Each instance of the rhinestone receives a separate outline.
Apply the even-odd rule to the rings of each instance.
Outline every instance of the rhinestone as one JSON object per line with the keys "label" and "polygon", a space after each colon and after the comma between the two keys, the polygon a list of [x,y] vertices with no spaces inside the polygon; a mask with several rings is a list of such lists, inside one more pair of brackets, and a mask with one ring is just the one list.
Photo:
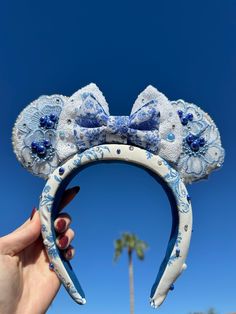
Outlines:
{"label": "rhinestone", "polygon": [[52,270],[54,270],[54,264],[52,263],[49,264],[49,269]]}
{"label": "rhinestone", "polygon": [[166,138],[168,140],[166,141],[173,142],[175,139],[175,135],[173,133],[169,133]]}

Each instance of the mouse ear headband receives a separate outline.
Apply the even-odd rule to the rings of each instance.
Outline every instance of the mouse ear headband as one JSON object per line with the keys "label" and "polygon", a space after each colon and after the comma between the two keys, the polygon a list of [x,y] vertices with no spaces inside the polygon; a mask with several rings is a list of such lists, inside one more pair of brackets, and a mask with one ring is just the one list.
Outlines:
{"label": "mouse ear headband", "polygon": [[42,96],[26,107],[19,116],[13,129],[13,143],[14,151],[20,163],[32,173],[47,180],[46,184],[40,198],[39,210],[42,229],[42,235],[51,266],[71,296],[77,303],[82,304],[86,302],[84,293],[70,263],[65,259],[56,246],[56,237],[53,224],[58,212],[58,204],[66,187],[75,175],[84,168],[96,162],[107,162],[116,160],[135,164],[146,169],[153,174],[163,186],[168,195],[171,204],[173,220],[170,238],[165,256],[151,290],[150,299],[152,307],[158,307],[165,299],[169,290],[173,290],[173,283],[186,267],[185,263],[191,238],[192,224],[192,214],[190,198],[184,185],[205,178],[215,169],[222,165],[224,158],[224,150],[221,145],[220,135],[218,130],[210,116],[195,105],[182,100],[170,101],[154,87],[148,86],[138,97],[133,106],[130,116],[113,116],[109,114],[109,107],[102,93],[95,84],[90,84],[74,93],[70,98],[60,95]]}

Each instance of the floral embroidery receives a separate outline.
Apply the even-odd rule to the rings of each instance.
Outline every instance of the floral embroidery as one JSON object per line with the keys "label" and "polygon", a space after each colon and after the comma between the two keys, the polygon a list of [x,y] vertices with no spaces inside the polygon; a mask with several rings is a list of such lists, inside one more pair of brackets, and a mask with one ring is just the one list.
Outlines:
{"label": "floral embroidery", "polygon": [[15,125],[13,132],[13,144],[17,153],[18,158],[22,162],[23,166],[30,170],[31,172],[44,178],[47,178],[50,173],[58,166],[59,160],[56,148],[57,138],[56,130],[60,114],[64,105],[64,99],[60,96],[55,95],[53,96],[42,96],[25,108],[20,115]]}
{"label": "floral embroidery", "polygon": [[177,169],[180,173],[186,183],[190,183],[197,180],[207,177],[210,172],[216,168],[220,167],[222,165],[224,158],[224,150],[221,145],[220,135],[218,130],[211,118],[199,108],[196,105],[187,103],[181,100],[171,103],[175,106],[181,120],[183,120],[183,117],[190,117],[187,123],[183,125],[183,149],[176,166]]}

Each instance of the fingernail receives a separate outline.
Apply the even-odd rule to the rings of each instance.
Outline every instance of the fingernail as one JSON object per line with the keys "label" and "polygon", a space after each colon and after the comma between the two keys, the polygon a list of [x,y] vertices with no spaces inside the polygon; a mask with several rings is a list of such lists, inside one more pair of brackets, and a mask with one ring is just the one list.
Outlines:
{"label": "fingernail", "polygon": [[66,247],[68,244],[69,238],[68,237],[64,235],[64,236],[59,237],[58,241],[59,243],[60,248],[62,249],[66,248]]}
{"label": "fingernail", "polygon": [[72,249],[70,249],[66,252],[66,256],[69,260],[70,259],[73,257]]}
{"label": "fingernail", "polygon": [[31,213],[30,220],[32,220],[35,213],[36,213],[37,209],[38,208],[34,207]]}
{"label": "fingernail", "polygon": [[56,225],[56,228],[58,232],[61,232],[65,230],[66,226],[66,221],[63,219],[59,219]]}
{"label": "fingernail", "polygon": [[71,190],[77,194],[79,192],[80,188],[80,186],[76,186],[71,189]]}

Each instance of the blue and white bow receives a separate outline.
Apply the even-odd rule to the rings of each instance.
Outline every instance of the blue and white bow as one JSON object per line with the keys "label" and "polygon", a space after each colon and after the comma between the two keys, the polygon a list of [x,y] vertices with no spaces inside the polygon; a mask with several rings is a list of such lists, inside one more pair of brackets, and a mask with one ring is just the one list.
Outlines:
{"label": "blue and white bow", "polygon": [[96,145],[107,143],[118,143],[135,145],[146,149],[157,154],[159,141],[159,134],[160,112],[157,105],[157,100],[152,100],[147,103],[137,111],[129,116],[112,116],[106,113],[102,106],[92,94],[86,93],[83,97],[83,103],[78,109],[75,120],[74,131],[74,135],[76,139],[76,144],[79,152]]}

